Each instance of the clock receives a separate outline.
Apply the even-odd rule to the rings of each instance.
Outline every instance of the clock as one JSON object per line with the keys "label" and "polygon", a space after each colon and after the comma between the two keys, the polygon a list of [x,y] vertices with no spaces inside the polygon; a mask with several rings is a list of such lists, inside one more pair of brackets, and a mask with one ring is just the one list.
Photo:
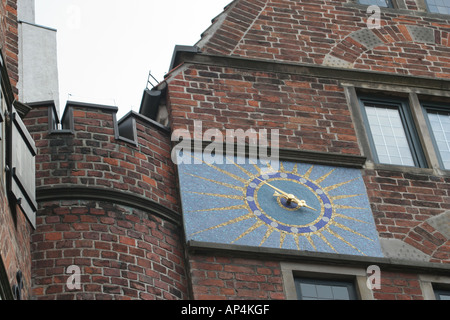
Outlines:
{"label": "clock", "polygon": [[[178,163],[178,169],[184,224],[187,240],[284,249],[383,257],[361,172],[357,169],[315,165],[306,163],[282,162],[275,167],[266,162],[235,157],[234,159],[224,159],[218,163],[209,163],[202,161],[195,163]],[[201,159],[201,153],[194,153],[191,158]]]}

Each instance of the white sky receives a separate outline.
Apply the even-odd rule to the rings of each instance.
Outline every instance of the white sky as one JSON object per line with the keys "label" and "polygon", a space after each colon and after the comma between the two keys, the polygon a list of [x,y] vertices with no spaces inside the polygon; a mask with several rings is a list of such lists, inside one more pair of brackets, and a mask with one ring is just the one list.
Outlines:
{"label": "white sky", "polygon": [[211,20],[223,11],[224,7],[233,0],[60,0],[36,0],[36,24],[57,29],[59,83],[62,112],[67,100],[73,100],[119,106],[118,119],[132,109],[138,113],[143,92],[146,86],[149,70],[160,82],[168,71],[175,45],[193,45],[199,40],[201,35],[211,24]]}

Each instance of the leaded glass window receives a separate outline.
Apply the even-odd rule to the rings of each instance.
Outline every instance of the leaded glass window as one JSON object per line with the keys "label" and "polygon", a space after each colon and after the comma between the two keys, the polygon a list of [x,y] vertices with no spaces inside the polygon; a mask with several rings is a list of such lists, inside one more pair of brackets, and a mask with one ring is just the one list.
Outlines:
{"label": "leaded glass window", "polygon": [[446,14],[450,14],[450,0],[426,0],[427,5],[430,12],[437,13]]}
{"label": "leaded glass window", "polygon": [[396,165],[407,166],[426,167],[426,162],[414,124],[408,106],[405,102],[377,100],[369,100],[361,99],[362,105],[363,117],[366,123],[366,130],[368,137],[370,146],[372,150],[373,160],[378,163]]}
{"label": "leaded glass window", "polygon": [[360,5],[361,4],[368,5],[376,5],[380,7],[393,7],[392,4],[391,0],[359,0]]}
{"label": "leaded glass window", "polygon": [[428,118],[429,127],[434,141],[435,147],[439,156],[442,165],[444,169],[450,170],[450,111],[439,110],[433,109],[426,109]]}
{"label": "leaded glass window", "polygon": [[295,283],[299,300],[356,300],[356,292],[355,287],[353,282],[345,281],[323,280],[304,278],[295,278]]}

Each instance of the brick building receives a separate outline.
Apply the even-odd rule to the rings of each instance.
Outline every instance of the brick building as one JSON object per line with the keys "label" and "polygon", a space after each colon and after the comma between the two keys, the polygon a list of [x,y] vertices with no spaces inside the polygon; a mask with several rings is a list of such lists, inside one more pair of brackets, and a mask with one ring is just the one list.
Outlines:
{"label": "brick building", "polygon": [[[3,269],[2,290],[14,285],[15,270],[23,270],[24,297],[30,299],[318,299],[362,299],[366,300],[443,299],[450,297],[450,174],[450,121],[450,3],[430,0],[359,1],[355,0],[235,0],[217,17],[195,46],[177,46],[165,81],[144,93],[141,109],[116,120],[117,107],[69,102],[60,116],[53,101],[17,103],[24,126],[35,142],[35,188],[36,216],[35,225],[25,218],[32,207],[18,201],[25,214],[17,214],[15,230],[11,211],[4,206],[1,229]],[[11,88],[5,85],[6,106],[12,106],[17,80],[17,45],[13,46],[15,17],[14,1],[2,1],[2,22],[2,77],[8,69]],[[279,161],[270,156],[250,161],[256,141],[259,153],[269,146],[279,154]],[[247,147],[240,151],[238,138],[246,138]]]}

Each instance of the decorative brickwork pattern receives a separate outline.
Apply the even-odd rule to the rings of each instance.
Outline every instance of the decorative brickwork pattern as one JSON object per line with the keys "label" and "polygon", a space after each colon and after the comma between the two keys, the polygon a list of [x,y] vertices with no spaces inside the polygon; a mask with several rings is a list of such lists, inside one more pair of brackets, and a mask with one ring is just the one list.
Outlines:
{"label": "decorative brickwork pattern", "polygon": [[[330,56],[348,63],[339,63],[341,67],[441,78],[449,78],[448,58],[450,35],[448,28],[441,28],[449,24],[449,19],[443,16],[428,18],[405,14],[392,9],[381,12],[381,28],[368,30],[367,21],[371,14],[367,13],[365,7],[351,5],[349,1],[308,1],[246,0],[237,2],[229,6],[222,16],[205,35],[199,45],[203,53],[226,55],[236,55],[242,57],[321,65],[329,65]],[[410,26],[429,31],[434,35],[433,41],[418,41],[411,32]],[[369,36],[373,41],[362,41],[357,32],[364,32],[367,40]],[[418,10],[412,0],[407,6],[413,12]]]}
{"label": "decorative brickwork pattern", "polygon": [[450,186],[448,178],[380,170],[365,170],[365,179],[376,224],[381,237],[400,239],[430,256],[430,262],[441,262],[450,263],[449,248],[450,240],[443,235],[430,225],[427,220],[448,211],[450,207],[450,197],[448,193]]}

